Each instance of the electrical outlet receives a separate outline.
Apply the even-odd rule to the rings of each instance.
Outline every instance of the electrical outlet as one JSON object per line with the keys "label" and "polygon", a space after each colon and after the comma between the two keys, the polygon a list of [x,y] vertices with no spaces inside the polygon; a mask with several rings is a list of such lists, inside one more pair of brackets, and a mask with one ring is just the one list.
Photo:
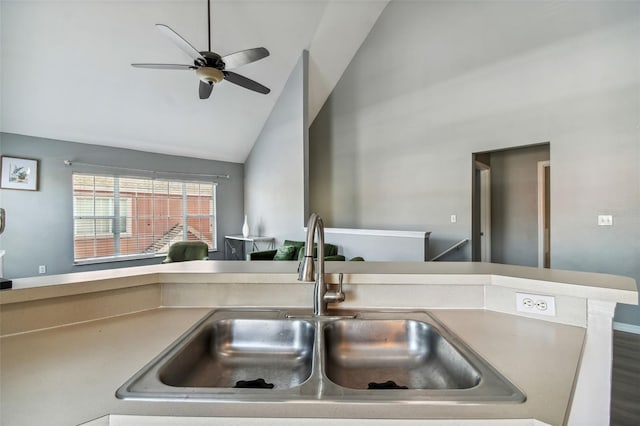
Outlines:
{"label": "electrical outlet", "polygon": [[540,295],[523,293],[516,293],[516,311],[532,314],[551,316],[556,316],[555,307],[555,296]]}
{"label": "electrical outlet", "polygon": [[46,272],[46,265],[39,265],[38,270],[39,274],[45,274]]}
{"label": "electrical outlet", "polygon": [[611,215],[598,215],[598,226],[612,226],[613,224],[613,216]]}
{"label": "electrical outlet", "polygon": [[451,215],[450,218],[450,222],[452,223],[456,223],[457,221],[457,215]]}

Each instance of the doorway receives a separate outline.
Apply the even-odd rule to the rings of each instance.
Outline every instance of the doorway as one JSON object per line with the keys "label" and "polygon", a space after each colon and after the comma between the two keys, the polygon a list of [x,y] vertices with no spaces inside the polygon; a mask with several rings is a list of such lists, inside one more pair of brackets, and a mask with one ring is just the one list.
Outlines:
{"label": "doorway", "polygon": [[537,267],[550,267],[551,206],[550,201],[550,143],[539,144],[473,154],[472,195],[472,260],[477,261]]}

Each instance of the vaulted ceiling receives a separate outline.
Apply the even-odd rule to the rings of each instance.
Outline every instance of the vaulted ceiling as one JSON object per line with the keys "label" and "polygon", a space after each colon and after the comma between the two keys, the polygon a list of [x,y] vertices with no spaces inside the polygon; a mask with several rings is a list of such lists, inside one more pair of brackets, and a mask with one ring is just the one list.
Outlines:
{"label": "vaulted ceiling", "polygon": [[136,69],[129,65],[135,62],[192,64],[191,60],[156,29],[156,22],[168,25],[200,50],[207,50],[206,0],[0,0],[1,131],[55,139],[233,162],[244,162],[303,50],[310,50],[310,114],[313,119],[387,3],[375,0],[242,0],[212,1],[212,50],[222,55],[264,45],[271,53],[270,57],[234,70],[271,88],[269,96],[255,93],[225,81],[215,86],[210,100],[198,99],[198,80],[192,71]]}

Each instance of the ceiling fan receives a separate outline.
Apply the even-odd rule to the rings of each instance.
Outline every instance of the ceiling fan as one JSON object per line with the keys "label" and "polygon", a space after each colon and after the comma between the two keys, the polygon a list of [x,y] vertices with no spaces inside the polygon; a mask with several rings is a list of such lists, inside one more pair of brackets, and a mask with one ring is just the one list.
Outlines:
{"label": "ceiling fan", "polygon": [[225,80],[250,90],[263,94],[268,94],[270,89],[255,81],[229,70],[264,58],[269,56],[269,51],[263,47],[254,48],[240,51],[223,56],[211,51],[211,25],[210,0],[207,0],[208,32],[208,51],[198,51],[187,41],[167,25],[156,24],[156,27],[194,61],[193,65],[133,63],[132,67],[171,70],[195,70],[197,76],[200,80],[199,87],[199,99],[207,99],[211,94],[214,85]]}

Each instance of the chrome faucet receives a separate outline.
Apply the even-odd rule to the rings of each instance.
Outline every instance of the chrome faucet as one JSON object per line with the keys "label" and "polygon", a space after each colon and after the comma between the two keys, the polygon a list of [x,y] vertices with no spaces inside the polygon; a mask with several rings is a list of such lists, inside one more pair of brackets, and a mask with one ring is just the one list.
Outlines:
{"label": "chrome faucet", "polygon": [[[328,310],[327,303],[337,303],[345,301],[345,295],[342,290],[342,285],[343,273],[340,274],[339,286],[338,291],[328,291],[327,285],[324,279],[324,256],[325,252],[324,237],[324,226],[322,218],[316,213],[312,213],[308,221],[305,248],[305,254],[299,266],[299,275],[298,280],[305,282],[315,282],[313,304],[314,316],[326,315]],[[318,236],[317,253],[317,271],[314,279],[315,266],[313,253],[314,249],[314,237],[317,231]]]}

